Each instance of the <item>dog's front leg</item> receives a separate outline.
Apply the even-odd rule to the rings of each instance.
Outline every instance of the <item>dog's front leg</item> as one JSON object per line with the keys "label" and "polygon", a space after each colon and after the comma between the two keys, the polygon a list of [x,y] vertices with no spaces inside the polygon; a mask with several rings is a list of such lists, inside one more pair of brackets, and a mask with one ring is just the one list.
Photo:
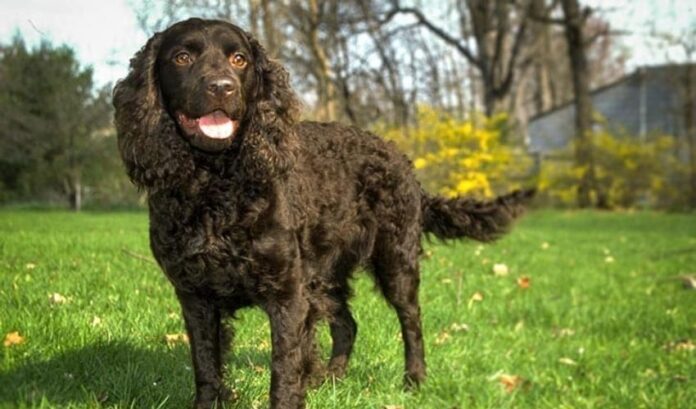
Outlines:
{"label": "dog's front leg", "polygon": [[218,402],[229,399],[231,395],[230,391],[222,384],[222,347],[219,342],[225,338],[222,333],[220,310],[207,299],[196,294],[177,292],[182,309],[190,344],[195,378],[196,392],[195,409],[210,409]]}
{"label": "dog's front leg", "polygon": [[308,343],[312,343],[311,330],[308,326],[309,303],[299,291],[286,298],[282,296],[265,306],[270,319],[272,342],[272,351],[270,403],[271,409],[300,409],[305,407],[307,357]]}

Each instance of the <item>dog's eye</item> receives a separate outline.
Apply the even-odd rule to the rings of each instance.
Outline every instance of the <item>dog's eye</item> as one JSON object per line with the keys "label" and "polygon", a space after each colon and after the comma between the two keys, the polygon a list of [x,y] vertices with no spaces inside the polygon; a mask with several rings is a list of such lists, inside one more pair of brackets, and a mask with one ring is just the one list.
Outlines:
{"label": "dog's eye", "polygon": [[179,65],[188,65],[192,63],[192,58],[190,54],[186,52],[181,52],[177,54],[176,54],[174,58],[174,62]]}
{"label": "dog's eye", "polygon": [[247,59],[246,58],[243,54],[239,53],[234,53],[230,58],[230,62],[234,67],[238,68],[242,68],[246,67],[247,63]]}

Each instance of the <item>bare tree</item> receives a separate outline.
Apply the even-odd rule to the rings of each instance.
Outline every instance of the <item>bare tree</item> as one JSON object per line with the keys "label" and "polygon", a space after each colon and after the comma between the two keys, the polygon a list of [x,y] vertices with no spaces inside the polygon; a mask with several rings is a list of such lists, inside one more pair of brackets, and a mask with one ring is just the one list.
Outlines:
{"label": "bare tree", "polygon": [[[515,69],[525,40],[528,20],[529,1],[524,1],[519,5],[515,2],[503,0],[468,0],[457,3],[457,9],[460,15],[461,35],[454,35],[432,21],[417,7],[402,6],[399,0],[393,0],[391,8],[382,19],[385,23],[391,21],[397,14],[405,14],[413,16],[419,24],[435,36],[454,48],[478,70],[483,87],[484,112],[489,115],[502,108],[502,103],[509,94],[514,81]],[[470,40],[469,35],[473,38],[473,44]]]}
{"label": "bare tree", "polygon": [[696,17],[692,22],[692,26],[677,33],[653,32],[652,35],[664,46],[680,51],[685,63],[682,69],[678,70],[679,74],[678,78],[674,78],[676,85],[680,91],[680,110],[679,115],[682,119],[683,129],[683,144],[681,148],[686,153],[688,168],[689,189],[688,204],[691,208],[696,208]]}
{"label": "bare tree", "polygon": [[593,107],[590,92],[590,72],[585,47],[585,41],[583,30],[590,12],[589,8],[581,9],[578,0],[560,0],[563,12],[563,25],[568,48],[568,55],[571,65],[574,95],[575,117],[575,157],[576,165],[582,170],[577,191],[578,195],[578,207],[588,207],[592,205],[592,193],[597,191],[596,176],[592,137],[593,125]]}

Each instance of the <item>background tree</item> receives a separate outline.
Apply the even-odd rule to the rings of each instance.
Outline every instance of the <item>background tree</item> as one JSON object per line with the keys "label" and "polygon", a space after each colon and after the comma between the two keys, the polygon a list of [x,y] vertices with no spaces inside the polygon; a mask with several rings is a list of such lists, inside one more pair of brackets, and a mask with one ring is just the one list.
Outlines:
{"label": "background tree", "polygon": [[[29,197],[62,197],[74,211],[81,208],[85,182],[92,183],[97,172],[86,174],[86,169],[97,166],[102,156],[95,152],[104,139],[108,138],[111,118],[110,95],[107,89],[93,94],[92,69],[80,67],[72,50],[67,47],[53,47],[49,42],[43,42],[34,49],[28,49],[21,38],[16,37],[12,43],[0,49],[0,167],[2,171],[2,189],[6,199]],[[104,155],[116,154],[113,150]]]}
{"label": "background tree", "polygon": [[[689,25],[678,34],[661,32],[653,28],[651,34],[657,41],[661,48],[680,53],[684,65],[675,81],[675,85],[680,90],[681,104],[676,115],[682,118],[683,132],[679,149],[687,156],[689,194],[688,195],[688,205],[692,208],[696,208],[696,16]],[[668,54],[667,59],[673,60]]]}
{"label": "background tree", "polygon": [[488,116],[502,109],[502,105],[512,89],[516,69],[523,46],[527,38],[526,33],[528,20],[527,15],[530,5],[530,1],[523,1],[519,4],[505,0],[468,0],[455,3],[460,23],[460,35],[453,34],[429,19],[420,8],[405,6],[399,1],[391,1],[391,8],[382,19],[387,22],[399,14],[405,14],[413,16],[419,24],[435,36],[454,48],[478,70],[483,90],[484,113]]}

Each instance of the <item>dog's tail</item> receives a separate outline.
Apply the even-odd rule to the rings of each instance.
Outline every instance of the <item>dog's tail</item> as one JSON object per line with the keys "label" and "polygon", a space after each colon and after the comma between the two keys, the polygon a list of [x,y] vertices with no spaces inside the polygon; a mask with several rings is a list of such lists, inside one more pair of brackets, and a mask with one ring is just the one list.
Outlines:
{"label": "dog's tail", "polygon": [[422,203],[424,231],[432,234],[441,239],[451,239],[468,237],[483,242],[493,241],[508,231],[513,221],[523,213],[525,206],[535,194],[534,188],[527,190],[517,190],[513,192],[488,201],[480,201],[468,198],[457,197],[453,198],[433,197],[424,194]]}

